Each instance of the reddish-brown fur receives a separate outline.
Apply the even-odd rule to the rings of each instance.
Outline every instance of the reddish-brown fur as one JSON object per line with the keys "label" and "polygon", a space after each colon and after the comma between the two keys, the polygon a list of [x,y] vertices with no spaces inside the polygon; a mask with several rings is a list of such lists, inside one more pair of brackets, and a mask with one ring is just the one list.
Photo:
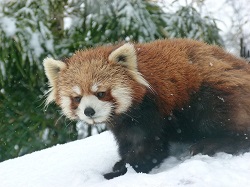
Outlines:
{"label": "reddish-brown fur", "polygon": [[[191,95],[199,91],[201,85],[205,83],[228,94],[228,96],[223,96],[226,102],[230,101],[234,107],[231,112],[231,119],[232,128],[238,130],[245,130],[249,128],[250,114],[250,101],[249,97],[250,89],[250,69],[247,62],[228,53],[219,47],[205,44],[200,42],[191,40],[176,39],[174,40],[159,40],[154,42],[142,44],[135,44],[138,64],[138,70],[149,83],[157,95],[158,105],[164,114],[169,115],[175,109],[180,109],[186,106],[190,100]],[[110,63],[107,60],[110,53],[122,45],[115,46],[104,46],[96,48],[77,52],[71,57],[66,62],[71,65],[69,70],[62,76],[67,77],[69,82],[74,81],[78,84],[84,84],[85,80],[93,79],[81,73],[83,71],[79,68],[76,68],[89,61],[98,60]],[[127,81],[134,91],[133,96],[134,100],[140,102],[146,92],[146,88],[131,79]],[[102,71],[105,78],[105,73],[114,75],[114,79],[108,81],[116,82],[120,77],[114,74],[126,74],[125,70],[114,64],[115,70]],[[67,82],[59,82],[57,83],[60,84],[64,92],[68,89]],[[87,94],[92,92],[88,88],[82,92]],[[71,76],[80,77],[76,80],[69,79]],[[56,98],[57,103],[60,103],[58,94]],[[92,67],[93,68],[85,71],[92,71],[96,69]]]}
{"label": "reddish-brown fur", "polygon": [[[125,164],[129,163],[137,172],[148,172],[168,156],[169,140],[188,141],[197,142],[190,148],[193,153],[213,154],[219,151],[233,153],[250,150],[250,142],[248,138],[250,131],[250,65],[244,60],[225,52],[222,48],[196,41],[185,39],[175,39],[171,40],[160,40],[149,43],[132,45],[135,51],[137,67],[132,70],[138,71],[147,82],[145,85],[139,74],[131,72],[129,68],[129,62],[125,65],[109,56],[121,48],[122,44],[114,46],[104,46],[77,52],[65,61],[67,68],[62,68],[53,86],[55,93],[54,100],[62,106],[62,95],[71,97],[71,101],[79,95],[72,93],[72,86],[77,85],[81,88],[81,97],[93,94],[89,85],[100,82],[99,92],[105,91],[105,97],[99,100],[107,101],[114,104],[113,108],[119,108],[119,105],[124,105],[123,95],[114,97],[111,90],[117,86],[129,88],[127,95],[131,96],[132,100],[128,109],[120,113],[113,114],[110,120],[112,124],[111,129],[115,136],[119,146],[119,152],[122,159],[114,167],[112,172],[104,176],[109,179],[124,174],[126,170]],[[78,106],[77,102],[71,102],[72,114]],[[151,163],[151,158],[157,158],[157,163]],[[117,101],[117,97],[122,100],[122,104]],[[125,51],[132,49],[127,46]],[[127,57],[120,56],[122,60]],[[150,86],[146,86],[148,82]]]}
{"label": "reddish-brown fur", "polygon": [[248,131],[250,127],[250,68],[247,62],[228,53],[216,46],[207,45],[203,43],[191,40],[175,39],[177,40],[160,40],[152,43],[136,45],[138,56],[139,71],[143,74],[147,81],[151,84],[157,95],[159,105],[165,114],[169,114],[174,109],[180,109],[186,105],[190,100],[190,96],[199,90],[200,86],[205,83],[216,89],[221,91],[224,93],[223,98],[226,102],[230,102],[233,107],[231,110],[231,128],[238,130]]}
{"label": "reddish-brown fur", "polygon": [[[130,85],[133,91],[132,96],[135,102],[141,101],[146,92],[146,88],[136,82],[130,77],[127,76],[128,73],[126,69],[125,69],[119,65],[112,62],[108,62],[108,56],[112,51],[119,47],[107,46],[103,46],[103,47],[81,51],[77,51],[73,56],[68,59],[66,59],[66,63],[69,68],[62,71],[61,76],[58,81],[59,86],[63,92],[72,92],[70,87],[68,87],[69,84],[84,85],[80,88],[84,89],[83,93],[87,95],[92,93],[89,87],[86,87],[87,83],[92,80],[98,78],[104,82],[103,87],[109,87],[113,84],[116,84],[122,82],[126,82],[126,85]],[[57,90],[56,101],[60,105],[60,98],[59,94],[60,90]],[[97,63],[92,63],[91,68],[85,65],[90,63],[92,61],[97,61]],[[111,100],[113,99],[111,95],[109,95],[108,99]],[[84,74],[81,72],[90,72],[88,75]],[[103,67],[100,74],[98,70]]]}

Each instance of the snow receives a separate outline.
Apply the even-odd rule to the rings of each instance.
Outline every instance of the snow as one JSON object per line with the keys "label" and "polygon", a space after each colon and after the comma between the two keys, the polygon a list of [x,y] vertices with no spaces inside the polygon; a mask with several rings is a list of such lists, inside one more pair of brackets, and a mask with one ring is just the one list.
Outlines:
{"label": "snow", "polygon": [[250,15],[250,5],[249,0],[240,0],[236,1],[232,0],[219,0],[221,1],[215,0],[198,1],[188,0],[180,0],[176,1],[172,0],[171,1],[167,0],[160,0],[161,3],[170,10],[178,10],[178,7],[181,6],[191,5],[196,8],[196,10],[204,16],[209,16],[215,19],[218,26],[220,30],[220,34],[224,41],[225,48],[230,52],[239,55],[240,48],[239,44],[240,40],[239,40],[242,36],[245,40],[245,44],[249,49],[250,45],[250,32],[249,34],[250,23],[249,19]]}
{"label": "snow", "polygon": [[35,56],[37,57],[41,56],[44,52],[44,51],[41,45],[43,44],[40,41],[41,34],[38,32],[32,32],[34,33],[30,32],[32,33],[31,35],[30,44],[29,42],[31,49],[33,49]]}
{"label": "snow", "polygon": [[0,28],[3,29],[3,30],[7,37],[11,37],[11,36],[15,35],[16,31],[17,31],[16,24],[16,20],[14,18],[10,17],[1,17],[1,14],[0,16]]}
{"label": "snow", "polygon": [[99,135],[95,135],[91,137],[62,145],[59,145],[21,157],[0,163],[0,186],[9,187],[66,187],[70,186],[73,187],[114,187],[118,186],[125,187],[142,186],[146,187],[159,186],[181,186],[208,187],[225,186],[229,187],[238,186],[250,186],[250,153],[246,153],[241,155],[235,156],[223,153],[219,153],[213,157],[203,155],[189,156],[186,150],[187,146],[182,146],[177,144],[173,144],[173,155],[166,159],[159,167],[152,170],[149,174],[137,173],[128,165],[128,172],[123,176],[109,180],[104,179],[103,174],[109,172],[115,162],[119,160],[117,152],[117,147],[111,132],[104,132]]}
{"label": "snow", "polygon": [[4,62],[0,61],[0,71],[3,78],[4,80],[6,77],[6,72]]}

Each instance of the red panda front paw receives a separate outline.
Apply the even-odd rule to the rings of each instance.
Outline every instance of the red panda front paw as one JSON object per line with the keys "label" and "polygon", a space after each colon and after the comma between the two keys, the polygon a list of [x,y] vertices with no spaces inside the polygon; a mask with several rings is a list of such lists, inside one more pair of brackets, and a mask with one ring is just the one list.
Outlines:
{"label": "red panda front paw", "polygon": [[126,164],[124,160],[125,159],[122,159],[116,163],[113,167],[113,171],[115,172],[116,171],[124,170],[122,169],[126,168]]}
{"label": "red panda front paw", "polygon": [[126,167],[121,170],[117,170],[106,174],[104,174],[104,178],[109,180],[114,178],[117,177],[124,175],[127,171],[127,168]]}
{"label": "red panda front paw", "polygon": [[123,159],[119,161],[113,166],[113,172],[112,172],[105,174],[104,173],[104,178],[109,180],[119,176],[124,175],[127,171],[127,169],[124,161]]}

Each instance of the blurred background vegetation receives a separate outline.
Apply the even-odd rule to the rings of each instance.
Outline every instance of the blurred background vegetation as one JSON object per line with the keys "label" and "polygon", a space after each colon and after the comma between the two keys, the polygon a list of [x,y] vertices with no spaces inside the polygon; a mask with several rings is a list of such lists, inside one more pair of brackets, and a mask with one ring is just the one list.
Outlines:
{"label": "blurred background vegetation", "polygon": [[214,18],[202,15],[191,3],[184,6],[179,5],[173,12],[170,7],[176,3],[166,6],[156,1],[144,0],[64,0],[60,1],[54,0],[39,1],[35,0],[21,0],[17,1],[3,0],[0,4],[0,161],[16,157],[55,145],[86,137],[106,129],[102,127],[96,128],[87,127],[80,123],[71,122],[61,115],[59,108],[52,104],[44,110],[44,95],[47,89],[46,79],[43,71],[42,62],[45,57],[50,56],[58,59],[69,56],[76,50],[82,48],[87,48],[102,44],[114,43],[120,41],[135,41],[144,42],[162,38],[184,37],[196,39],[215,44],[224,45]]}

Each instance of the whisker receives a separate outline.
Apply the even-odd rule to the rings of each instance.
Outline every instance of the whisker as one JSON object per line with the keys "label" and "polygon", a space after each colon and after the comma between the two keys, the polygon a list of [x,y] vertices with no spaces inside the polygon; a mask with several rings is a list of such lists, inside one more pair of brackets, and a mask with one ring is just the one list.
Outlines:
{"label": "whisker", "polygon": [[59,123],[59,120],[63,117],[63,113],[62,116],[61,114],[57,120],[56,119],[55,126]]}
{"label": "whisker", "polygon": [[107,119],[105,125],[107,125],[107,124],[112,127],[114,127],[114,124],[111,122],[113,121],[112,118],[113,114],[111,112]]}
{"label": "whisker", "polygon": [[[73,123],[73,121],[70,121],[69,123],[65,125],[65,128],[68,128],[71,123]],[[66,123],[66,118],[65,121]]]}

